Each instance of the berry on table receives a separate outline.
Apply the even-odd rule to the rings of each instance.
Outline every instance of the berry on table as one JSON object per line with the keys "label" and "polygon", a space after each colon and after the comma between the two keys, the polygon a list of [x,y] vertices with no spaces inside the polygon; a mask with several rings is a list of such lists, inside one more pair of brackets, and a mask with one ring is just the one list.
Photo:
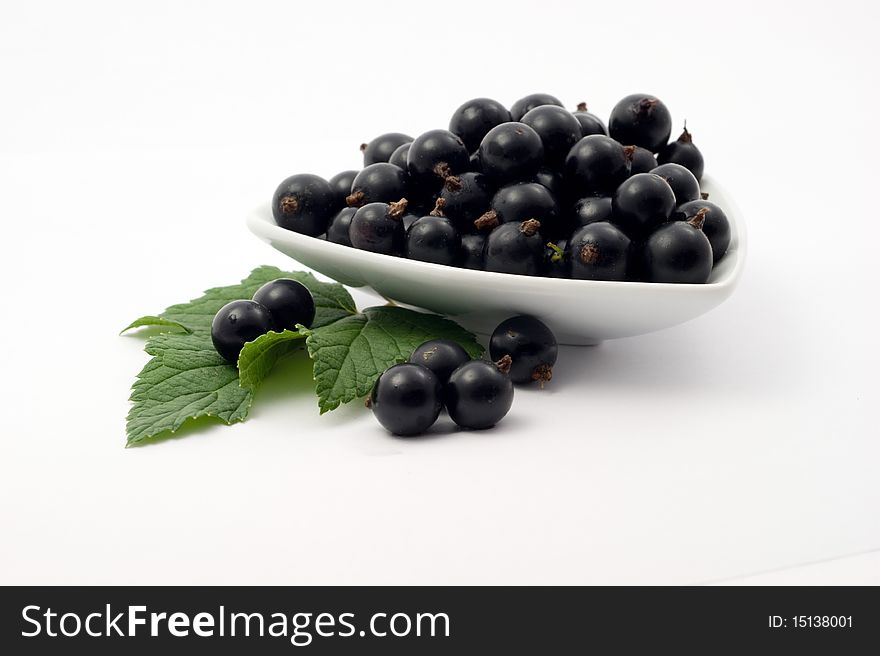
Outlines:
{"label": "berry on table", "polygon": [[673,221],[658,228],[645,243],[643,257],[643,275],[649,282],[666,283],[695,283],[699,284],[707,282],[712,269],[713,261],[712,247],[702,228],[709,209],[703,208],[685,221]]}
{"label": "berry on table", "polygon": [[405,233],[402,221],[407,205],[406,198],[390,204],[382,203],[370,203],[358,209],[350,221],[349,236],[352,245],[356,248],[378,253],[393,255],[399,254],[403,248],[405,237]]}
{"label": "berry on table", "polygon": [[490,130],[483,139],[478,150],[481,170],[498,184],[504,184],[533,178],[542,166],[544,159],[544,149],[540,136],[529,126],[519,122],[507,122],[499,125]]}
{"label": "berry on table", "polygon": [[577,109],[573,114],[576,120],[580,123],[583,136],[588,136],[594,134],[608,135],[608,131],[603,121],[597,116],[588,111],[586,102],[582,102],[577,105]]}
{"label": "berry on table", "polygon": [[512,121],[511,115],[507,108],[497,101],[486,98],[476,98],[463,103],[454,113],[449,124],[449,131],[457,135],[461,138],[469,152],[474,152],[479,146],[481,141],[487,132],[499,124]]}
{"label": "berry on table", "polygon": [[273,330],[277,331],[288,330],[296,330],[296,326],[300,324],[309,328],[314,320],[316,308],[311,292],[301,283],[293,279],[281,278],[264,284],[253,295],[252,299],[269,310],[273,321]]}
{"label": "berry on table", "polygon": [[368,404],[379,423],[391,433],[401,436],[413,436],[423,433],[435,423],[442,408],[442,385],[436,375],[428,368],[417,364],[401,363],[392,366],[380,375],[373,386]]}
{"label": "berry on table", "polygon": [[590,223],[576,230],[568,242],[567,254],[570,265],[570,277],[576,279],[622,281],[627,280],[630,272],[631,241],[627,235],[612,223],[602,221]]}
{"label": "berry on table", "polygon": [[352,183],[350,193],[346,198],[346,204],[350,207],[360,207],[371,202],[383,202],[387,203],[407,196],[407,176],[405,171],[397,166],[389,163],[380,162],[367,166],[358,173]]}
{"label": "berry on table", "polygon": [[526,315],[510,317],[497,326],[490,339],[489,348],[490,355],[493,360],[500,360],[508,356],[512,361],[509,374],[513,383],[522,384],[538,381],[542,384],[551,380],[553,367],[557,360],[558,350],[557,341],[551,330],[537,318]]}
{"label": "berry on table", "polygon": [[704,168],[704,159],[701,152],[693,143],[691,134],[685,125],[682,133],[677,140],[666,145],[658,154],[658,161],[660,164],[673,163],[680,164],[692,172],[698,181],[702,179]]}
{"label": "berry on table", "polygon": [[513,121],[521,121],[525,114],[537,107],[546,105],[550,105],[562,107],[562,103],[555,97],[549,94],[541,93],[534,93],[517,100],[511,107],[510,112]]}
{"label": "berry on table", "polygon": [[564,169],[564,177],[568,188],[575,197],[582,198],[588,196],[610,196],[629,175],[629,162],[623,146],[612,138],[602,135],[591,135],[583,138],[574,145],[566,157]]}
{"label": "berry on table", "polygon": [[545,242],[538,231],[542,225],[538,221],[530,219],[521,223],[504,223],[493,229],[486,239],[484,254],[484,270],[488,271],[524,275],[537,275],[541,267]]}
{"label": "berry on table", "polygon": [[683,221],[697,214],[700,210],[705,209],[704,222],[701,229],[711,243],[713,254],[713,261],[717,262],[728,250],[731,239],[731,230],[728,218],[722,209],[716,204],[708,200],[698,199],[686,203],[678,207],[673,214],[673,219]]}
{"label": "berry on table", "polygon": [[445,404],[450,417],[457,425],[465,429],[478,430],[490,428],[499,422],[509,411],[513,403],[514,391],[512,381],[505,371],[510,365],[509,358],[497,364],[479,360],[472,360],[463,364],[453,371],[444,389]]}
{"label": "berry on table", "polygon": [[280,184],[273,195],[272,204],[273,217],[278,225],[286,229],[312,236],[318,236],[325,232],[331,218],[337,210],[336,197],[329,183],[319,176],[310,174],[297,174],[286,179]]}
{"label": "berry on table", "polygon": [[388,162],[393,152],[402,145],[413,141],[412,137],[408,135],[394,132],[396,133],[387,133],[377,137],[368,143],[361,145],[365,167],[375,163],[384,162]]}
{"label": "berry on table", "polygon": [[658,166],[650,172],[665,179],[672,189],[675,196],[676,206],[701,198],[700,185],[696,178],[690,170],[678,164],[672,163],[666,163]]}
{"label": "berry on table", "polygon": [[623,229],[629,236],[637,240],[645,237],[662,224],[668,221],[675,207],[675,196],[669,184],[660,176],[649,173],[639,173],[625,180],[617,189],[612,199],[613,213],[613,222]]}
{"label": "berry on table", "polygon": [[471,360],[470,356],[460,344],[452,340],[446,339],[434,339],[423,343],[414,350],[409,359],[410,363],[417,364],[428,368],[435,374],[442,384],[446,384],[451,374],[461,365]]}
{"label": "berry on table", "polygon": [[241,350],[245,344],[270,331],[273,327],[273,318],[269,310],[258,302],[251,300],[237,300],[226,304],[217,312],[212,321],[211,330],[211,336],[214,347],[223,358],[232,363],[236,363]]}
{"label": "berry on table", "polygon": [[609,122],[609,135],[622,144],[640,146],[654,153],[658,152],[667,144],[671,131],[671,116],[666,106],[658,98],[645,94],[632,94],[619,101],[612,111]]}

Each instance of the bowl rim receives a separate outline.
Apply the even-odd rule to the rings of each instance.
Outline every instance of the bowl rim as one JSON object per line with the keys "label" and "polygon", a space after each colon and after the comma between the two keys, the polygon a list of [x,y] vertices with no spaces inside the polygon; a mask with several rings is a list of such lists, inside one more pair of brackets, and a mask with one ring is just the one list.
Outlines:
{"label": "bowl rim", "polygon": [[723,197],[722,206],[731,228],[731,241],[728,250],[719,262],[734,258],[724,276],[717,280],[705,283],[663,283],[628,281],[588,280],[514,274],[470,269],[414,260],[358,249],[317,238],[283,228],[275,222],[268,202],[262,203],[248,214],[246,224],[251,232],[264,240],[294,242],[312,251],[328,248],[330,253],[346,253],[349,257],[368,264],[383,265],[390,258],[396,260],[405,259],[407,266],[441,275],[454,271],[463,284],[469,280],[476,284],[493,280],[519,281],[536,291],[568,285],[570,289],[607,289],[620,288],[634,291],[638,289],[673,290],[712,294],[735,285],[741,276],[745,260],[747,239],[744,225],[739,208],[724,187],[709,176],[704,175],[700,185],[707,184],[715,195]]}

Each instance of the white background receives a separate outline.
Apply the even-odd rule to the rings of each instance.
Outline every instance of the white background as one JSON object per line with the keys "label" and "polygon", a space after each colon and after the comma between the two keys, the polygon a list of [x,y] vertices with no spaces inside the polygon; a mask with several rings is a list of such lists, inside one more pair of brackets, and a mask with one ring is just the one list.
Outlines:
{"label": "white background", "polygon": [[[878,273],[878,15],[871,2],[730,3],[726,8],[703,2],[578,3],[545,1],[517,3],[4,3],[0,13],[0,261],[3,277],[0,472],[0,583],[693,583],[724,580],[880,548]],[[509,103],[533,91],[551,92],[571,107],[583,99],[602,117],[628,92],[651,92],[666,100],[678,129],[685,117],[713,175],[734,194],[748,224],[750,247],[744,279],[731,300],[701,319],[661,333],[561,352],[556,378],[546,390],[518,391],[514,410],[495,431],[402,440],[386,435],[358,403],[319,418],[304,361],[290,363],[257,397],[250,420],[234,427],[212,426],[142,448],[123,449],[129,385],[146,360],[141,337],[116,335],[132,318],[196,296],[206,287],[235,282],[257,264],[295,265],[247,233],[242,217],[290,173],[310,171],[326,176],[360,165],[359,143],[385,131],[418,132],[445,125],[458,103],[478,95]],[[754,582],[878,582],[878,557],[865,555],[839,567],[818,565],[743,580]]]}

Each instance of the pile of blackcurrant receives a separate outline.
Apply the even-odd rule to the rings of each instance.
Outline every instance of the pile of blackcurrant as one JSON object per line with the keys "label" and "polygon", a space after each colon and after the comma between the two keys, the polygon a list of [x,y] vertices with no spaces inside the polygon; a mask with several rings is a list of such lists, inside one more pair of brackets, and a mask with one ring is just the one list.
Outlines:
{"label": "pile of blackcurrant", "polygon": [[223,306],[216,314],[212,322],[211,331],[212,342],[218,353],[229,362],[236,363],[244,344],[253,340],[270,331],[295,330],[299,324],[310,328],[315,316],[315,303],[310,291],[298,281],[286,278],[282,278],[266,283],[258,289],[250,300],[234,300]]}
{"label": "pile of blackcurrant", "polygon": [[282,181],[272,198],[274,220],[284,228],[355,248],[439,264],[504,273],[578,279],[705,284],[715,263],[725,254],[730,242],[730,226],[723,210],[700,193],[703,159],[687,128],[671,143],[672,120],[666,105],[655,97],[643,94],[628,95],[614,106],[607,126],[582,103],[571,113],[553,95],[533,94],[515,102],[510,109],[491,99],[468,100],[454,112],[448,130],[434,129],[413,139],[402,133],[384,134],[363,145],[364,169],[342,172],[328,181],[313,174],[297,174]]}
{"label": "pile of blackcurrant", "polygon": [[367,403],[382,426],[395,435],[411,436],[423,433],[435,423],[444,407],[455,424],[468,431],[491,428],[507,414],[513,402],[514,385],[550,381],[557,356],[557,341],[548,327],[537,319],[529,316],[517,316],[502,322],[495,330],[490,340],[490,355],[493,361],[472,360],[462,346],[452,340],[434,339],[424,343],[415,349],[406,363],[395,364],[382,373],[375,383]]}

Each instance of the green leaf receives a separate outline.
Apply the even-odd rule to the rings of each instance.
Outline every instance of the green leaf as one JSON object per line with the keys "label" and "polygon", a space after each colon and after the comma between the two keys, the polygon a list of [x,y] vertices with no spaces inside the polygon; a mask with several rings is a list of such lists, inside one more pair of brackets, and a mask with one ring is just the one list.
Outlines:
{"label": "green leaf", "polygon": [[311,330],[306,341],[309,353],[314,362],[314,376],[322,414],[350,401],[367,395],[378,377],[385,369],[401,360],[406,360],[417,346],[430,339],[441,338],[451,339],[461,344],[472,357],[479,357],[483,350],[473,335],[454,322],[436,315],[417,312],[398,307],[375,307],[366,309],[362,314],[345,317],[331,325]]}
{"label": "green leaf", "polygon": [[[155,318],[166,323],[144,323],[143,325],[177,326],[195,333],[209,334],[213,317],[222,306],[234,300],[251,298],[256,290],[265,283],[280,278],[289,278],[299,281],[307,287],[314,297],[316,308],[316,316],[312,326],[317,328],[328,325],[339,319],[356,313],[356,307],[351,297],[342,285],[335,283],[326,283],[318,281],[310,272],[286,272],[271,266],[262,266],[255,269],[240,284],[209,289],[200,297],[186,303],[172,305]],[[142,317],[128,327],[133,327],[140,322],[154,317]]]}
{"label": "green leaf", "polygon": [[157,316],[150,315],[146,315],[135,320],[119,333],[122,334],[133,329],[143,327],[167,327],[171,329],[170,332],[178,331],[184,333],[192,332],[185,326],[178,322]]}
{"label": "green leaf", "polygon": [[153,357],[142,370],[133,386],[130,400],[134,403],[127,417],[127,446],[158,435],[177,431],[187,420],[199,417],[215,417],[228,424],[245,419],[252,400],[252,393],[240,386],[237,368],[224,360],[216,351],[208,335],[192,334],[165,334],[150,338],[145,349]]}
{"label": "green leaf", "polygon": [[253,392],[269,373],[279,358],[300,346],[301,341],[306,337],[304,332],[285,330],[281,332],[272,332],[262,335],[252,342],[246,343],[239,356],[238,367],[241,387]]}

